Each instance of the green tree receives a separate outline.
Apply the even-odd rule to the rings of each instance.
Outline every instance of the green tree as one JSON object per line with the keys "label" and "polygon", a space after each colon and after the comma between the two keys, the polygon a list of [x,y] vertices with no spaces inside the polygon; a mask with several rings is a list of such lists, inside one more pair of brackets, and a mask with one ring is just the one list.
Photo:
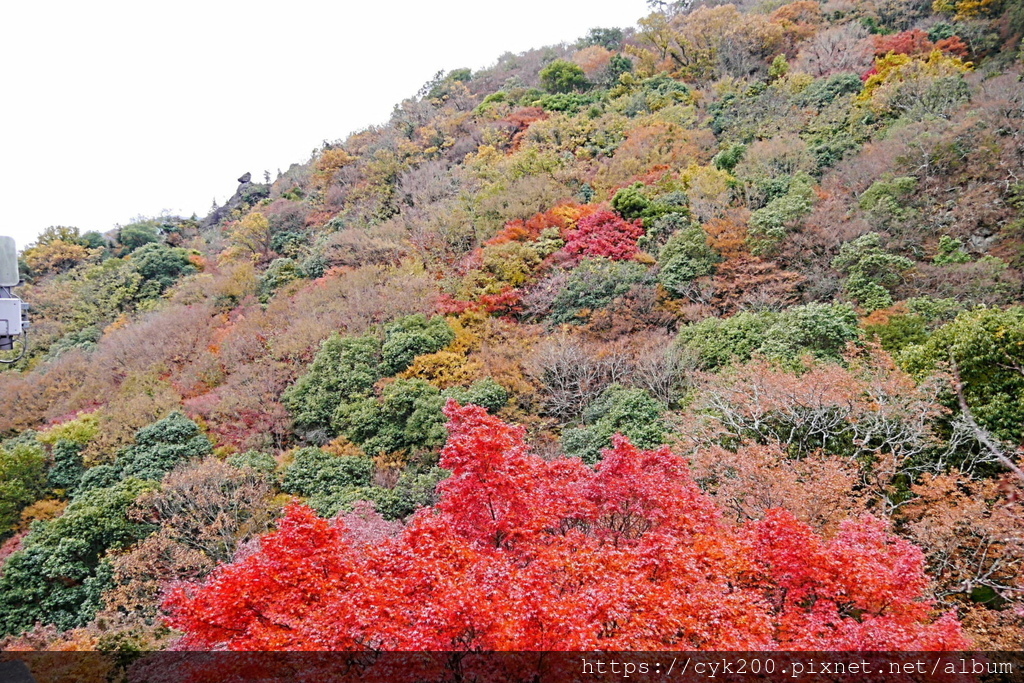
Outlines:
{"label": "green tree", "polygon": [[510,397],[508,390],[492,378],[488,377],[474,383],[469,388],[457,387],[452,387],[441,393],[444,398],[451,398],[462,404],[472,404],[484,407],[491,413],[495,413],[507,404]]}
{"label": "green tree", "polygon": [[143,428],[137,432],[134,445],[127,447],[119,454],[115,464],[119,469],[122,478],[135,478],[159,481],[168,472],[181,462],[208,454],[213,450],[209,440],[200,430],[197,424],[180,412],[174,412],[167,417]]}
{"label": "green tree", "polygon": [[49,483],[53,488],[62,490],[69,494],[73,494],[80,482],[85,471],[81,453],[83,445],[69,440],[61,439],[54,444],[52,450],[53,465],[48,474]]}
{"label": "green tree", "polygon": [[382,377],[381,362],[381,342],[374,337],[342,337],[335,333],[323,342],[306,374],[299,378],[283,395],[283,402],[292,414],[296,428],[308,435],[314,432],[321,432],[321,436],[334,433],[331,427],[332,417],[339,404],[357,401],[369,395],[375,382]]}
{"label": "green tree", "polygon": [[436,492],[437,484],[450,476],[450,471],[437,467],[431,467],[423,471],[409,466],[401,475],[393,489],[377,489],[372,499],[376,503],[378,512],[387,520],[396,520],[406,518],[420,508],[435,504],[438,499]]}
{"label": "green tree", "polygon": [[336,431],[343,434],[361,447],[369,455],[400,452],[411,454],[440,447],[446,438],[445,420],[441,411],[445,402],[438,388],[420,379],[399,379],[387,385],[380,401],[371,397],[358,401],[339,405],[335,414],[334,426]]}
{"label": "green tree", "polygon": [[272,454],[252,450],[231,457],[227,459],[228,464],[240,469],[250,468],[262,473],[271,474],[277,469],[277,462]]}
{"label": "green tree", "polygon": [[291,258],[278,258],[271,262],[261,277],[259,284],[259,298],[262,303],[268,302],[275,292],[283,286],[301,277],[299,265]]}
{"label": "green tree", "polygon": [[328,453],[318,448],[302,448],[295,453],[291,464],[286,468],[280,490],[288,493],[309,498],[334,496],[344,489],[370,486],[373,469],[373,462],[370,458],[362,456],[339,456]]}
{"label": "green tree", "polygon": [[335,414],[334,429],[360,446],[368,455],[400,452],[412,455],[439,448],[447,437],[442,409],[449,397],[463,404],[470,403],[482,406],[493,412],[504,406],[509,396],[508,391],[492,379],[488,378],[471,384],[468,388],[454,387],[443,391],[421,379],[397,379],[386,386],[380,399],[369,397],[353,402],[339,405]]}
{"label": "green tree", "polygon": [[697,278],[713,274],[718,263],[722,260],[718,253],[708,244],[707,235],[699,225],[692,225],[674,233],[660,251],[658,258],[659,268],[658,281],[668,291],[677,295],[683,294],[685,286]]}
{"label": "green tree", "polygon": [[747,149],[747,145],[740,143],[734,143],[722,149],[712,158],[712,162],[718,170],[726,171],[731,173],[736,166],[742,159]]}
{"label": "green tree", "polygon": [[668,214],[674,213],[688,214],[688,198],[683,192],[675,191],[653,196],[649,194],[654,192],[653,188],[649,188],[642,183],[638,182],[618,190],[611,200],[612,208],[626,220],[632,221],[642,217],[645,227],[648,223]]}
{"label": "green tree", "polygon": [[588,35],[579,42],[582,47],[598,45],[612,51],[619,50],[621,47],[623,39],[623,31],[618,28],[593,28],[588,31]]}
{"label": "green tree", "polygon": [[47,457],[43,447],[33,438],[19,438],[3,445],[0,449],[0,535],[7,534],[17,523],[23,508],[40,498],[46,490]]}
{"label": "green tree", "polygon": [[633,62],[628,58],[620,54],[616,54],[611,57],[608,65],[600,76],[598,85],[609,87],[613,86],[619,83],[622,75],[633,71]]}
{"label": "green tree", "polygon": [[882,229],[890,229],[901,223],[914,217],[917,212],[913,205],[912,199],[918,188],[917,178],[907,176],[895,177],[888,175],[872,184],[860,197],[858,204],[872,223]]}
{"label": "green tree", "polygon": [[140,247],[131,254],[131,260],[135,268],[144,279],[142,296],[157,296],[173,285],[180,277],[196,272],[196,268],[189,260],[188,252],[184,248],[170,247],[161,243],[151,243]]}
{"label": "green tree", "polygon": [[118,232],[118,240],[126,252],[131,252],[147,244],[154,243],[161,241],[159,229],[156,223],[152,221],[144,221],[125,226]]}
{"label": "green tree", "polygon": [[61,630],[85,625],[102,606],[102,593],[110,584],[110,570],[104,559],[107,551],[122,549],[143,538],[153,530],[153,526],[131,520],[127,515],[128,508],[143,492],[155,489],[155,483],[129,479],[111,487],[95,489],[78,495],[58,519],[36,525],[25,541],[22,549],[9,558],[0,577],[0,635],[20,633],[38,623],[54,625]]}
{"label": "green tree", "polygon": [[942,235],[939,240],[937,252],[933,258],[933,262],[939,265],[966,263],[971,262],[971,257],[963,248],[963,243],[958,239],[953,238],[947,235]]}
{"label": "green tree", "polygon": [[[939,328],[923,344],[908,346],[899,357],[902,365],[916,375],[923,376],[955,363],[962,380],[964,397],[976,420],[999,438],[1016,445],[1024,442],[1024,307],[1014,306],[1004,310],[988,308],[960,312],[954,321]],[[950,407],[956,407],[955,398],[948,397]]]}
{"label": "green tree", "polygon": [[781,196],[774,198],[765,206],[753,212],[750,219],[749,240],[752,253],[761,254],[771,251],[811,210],[814,201],[813,180],[808,174],[802,172],[793,176],[789,183],[789,189]]}
{"label": "green tree", "polygon": [[644,216],[654,202],[643,192],[645,187],[643,183],[638,182],[626,187],[619,189],[612,198],[611,202],[612,208],[626,220],[631,221]]}
{"label": "green tree", "polygon": [[609,305],[615,298],[627,293],[632,286],[643,281],[647,274],[646,268],[641,264],[631,261],[616,261],[605,258],[584,259],[570,274],[564,287],[556,296],[552,304],[550,319],[553,323],[581,323],[593,311]]}
{"label": "green tree", "polygon": [[589,85],[584,72],[582,68],[574,63],[569,61],[558,59],[549,64],[540,71],[540,79],[542,87],[550,93],[566,93],[585,90]]}
{"label": "green tree", "polygon": [[109,245],[106,238],[103,234],[97,231],[89,231],[81,235],[80,240],[81,243],[88,248],[93,249],[106,249]]}
{"label": "green tree", "polygon": [[655,399],[643,389],[625,387],[618,384],[612,384],[606,388],[584,412],[583,417],[585,426],[565,431],[562,438],[563,447],[567,455],[580,458],[589,464],[594,464],[600,459],[601,451],[612,446],[612,436],[617,433],[627,436],[633,444],[642,449],[652,449],[664,443],[667,428],[662,416],[668,409],[666,405]]}
{"label": "green tree", "polygon": [[440,315],[428,319],[424,314],[416,314],[394,321],[385,327],[385,339],[381,349],[382,368],[384,376],[396,374],[408,368],[416,356],[437,352],[455,341],[455,333]]}
{"label": "green tree", "polygon": [[861,333],[856,312],[847,304],[811,304],[793,307],[781,312],[742,312],[729,318],[708,318],[682,328],[677,337],[677,342],[684,351],[694,355],[699,365],[706,369],[717,369],[734,362],[745,362],[756,354],[779,360],[794,360],[805,354],[828,360],[840,360],[847,344],[860,338]]}
{"label": "green tree", "polygon": [[913,267],[913,262],[904,257],[893,254],[882,247],[880,234],[871,232],[842,245],[839,253],[832,262],[832,267],[846,275],[844,289],[848,296],[866,310],[871,311],[891,305],[893,300],[890,290],[901,281],[903,274]]}

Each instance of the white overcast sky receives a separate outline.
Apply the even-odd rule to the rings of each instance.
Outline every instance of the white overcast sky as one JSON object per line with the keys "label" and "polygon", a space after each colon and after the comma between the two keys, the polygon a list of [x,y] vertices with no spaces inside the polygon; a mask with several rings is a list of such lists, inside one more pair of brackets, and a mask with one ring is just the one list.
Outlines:
{"label": "white overcast sky", "polygon": [[519,0],[507,3],[466,0],[429,0],[418,2],[354,2],[179,0],[167,2],[59,1],[29,0],[6,3],[0,25],[0,190],[4,199],[0,215],[0,234],[14,236],[20,250],[48,225],[67,225],[103,232],[140,216],[206,214],[214,198],[221,204],[237,188],[236,177],[249,170],[256,179],[307,159],[323,140],[336,140],[366,126],[386,122],[394,104],[414,93],[439,70],[488,67],[503,53],[573,41],[594,27],[628,27],[648,13],[644,0]]}

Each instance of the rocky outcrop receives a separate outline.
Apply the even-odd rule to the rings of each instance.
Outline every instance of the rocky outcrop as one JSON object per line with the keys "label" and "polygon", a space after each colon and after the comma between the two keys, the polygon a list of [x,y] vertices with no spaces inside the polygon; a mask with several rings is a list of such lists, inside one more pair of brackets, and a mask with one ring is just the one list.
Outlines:
{"label": "rocky outcrop", "polygon": [[238,178],[239,185],[232,197],[223,205],[213,210],[201,221],[200,228],[205,229],[215,227],[231,217],[235,211],[241,212],[270,195],[270,184],[251,183],[251,173],[247,172]]}

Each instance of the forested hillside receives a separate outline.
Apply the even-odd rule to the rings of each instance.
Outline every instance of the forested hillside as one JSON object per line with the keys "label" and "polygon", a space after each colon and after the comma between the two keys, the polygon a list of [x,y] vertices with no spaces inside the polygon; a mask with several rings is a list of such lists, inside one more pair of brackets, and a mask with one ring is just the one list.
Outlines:
{"label": "forested hillside", "polygon": [[1024,641],[1024,309],[1024,5],[1013,0],[768,0],[733,3],[655,2],[634,28],[595,28],[577,42],[501,56],[490,68],[442,72],[395,108],[389,122],[325,144],[287,171],[243,176],[235,197],[203,218],[160,217],[98,233],[55,225],[20,253],[33,320],[28,355],[0,373],[0,635],[6,648],[133,651],[173,647],[204,649],[1022,649]]}

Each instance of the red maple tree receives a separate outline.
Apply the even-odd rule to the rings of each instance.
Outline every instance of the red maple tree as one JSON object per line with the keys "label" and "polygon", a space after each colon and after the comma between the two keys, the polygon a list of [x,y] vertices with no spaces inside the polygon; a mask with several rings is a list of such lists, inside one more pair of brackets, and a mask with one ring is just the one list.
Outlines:
{"label": "red maple tree", "polygon": [[714,502],[695,485],[682,458],[665,448],[642,452],[620,435],[595,470],[576,459],[545,460],[529,452],[522,427],[509,426],[475,406],[461,407],[450,401],[446,408],[450,436],[439,463],[454,474],[441,484],[439,505],[418,511],[398,534],[367,545],[354,539],[343,518],[324,520],[302,505],[290,505],[277,531],[264,537],[257,548],[216,570],[205,583],[172,585],[165,602],[169,625],[184,632],[179,648],[207,650],[604,650],[921,650],[966,648],[959,624],[951,614],[937,616],[927,598],[922,552],[888,532],[881,521],[868,517],[846,521],[832,539],[823,539],[785,510],[772,510],[761,521],[739,526],[726,522]]}
{"label": "red maple tree", "polygon": [[633,258],[638,253],[637,242],[638,238],[644,235],[644,230],[640,221],[628,222],[612,211],[600,211],[583,217],[578,221],[576,229],[569,231],[564,251],[568,255],[576,258],[591,257],[605,257],[615,260],[625,260]]}

